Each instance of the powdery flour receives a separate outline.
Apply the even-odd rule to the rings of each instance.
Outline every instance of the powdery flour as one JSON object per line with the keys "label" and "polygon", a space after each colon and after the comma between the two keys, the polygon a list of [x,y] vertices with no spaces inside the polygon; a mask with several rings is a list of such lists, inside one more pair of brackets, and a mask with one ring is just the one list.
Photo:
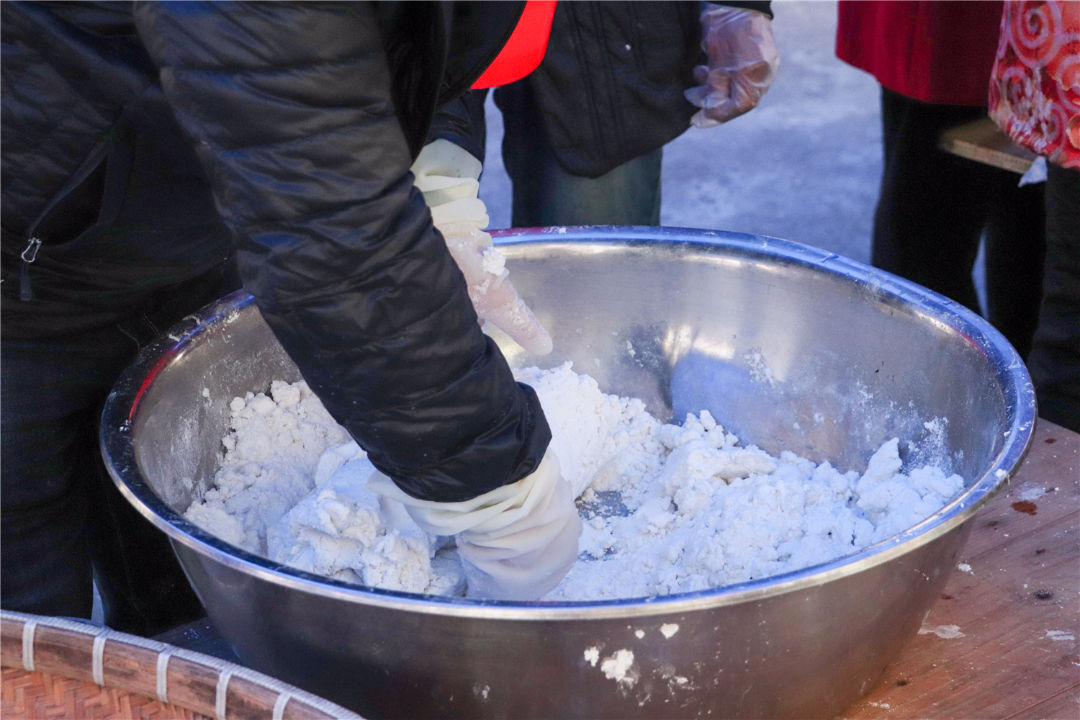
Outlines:
{"label": "powdery flour", "polygon": [[[889,440],[870,457],[865,472],[842,472],[784,451],[776,458],[726,432],[707,412],[688,416],[682,425],[664,424],[649,414],[640,400],[603,394],[593,378],[575,373],[568,364],[551,370],[525,369],[514,374],[537,391],[553,433],[552,448],[577,497],[584,524],[579,560],[562,583],[543,599],[574,601],[637,598],[713,588],[795,570],[846,555],[910,527],[937,511],[964,488],[963,479],[934,467],[902,468],[897,439]],[[448,595],[464,595],[464,579],[450,538],[429,538],[400,508],[381,501],[364,487],[373,466],[305,385],[274,382],[268,394],[250,394],[232,401],[232,429],[224,440],[225,456],[213,486],[184,513],[189,520],[224,540],[279,563],[345,581],[402,591]]]}

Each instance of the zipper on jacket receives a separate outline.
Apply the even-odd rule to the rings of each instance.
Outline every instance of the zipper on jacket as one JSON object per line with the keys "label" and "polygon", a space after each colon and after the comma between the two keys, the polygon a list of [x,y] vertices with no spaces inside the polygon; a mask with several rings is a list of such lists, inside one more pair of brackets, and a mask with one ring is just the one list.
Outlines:
{"label": "zipper on jacket", "polygon": [[36,237],[30,237],[27,245],[20,255],[22,262],[20,268],[20,280],[19,284],[20,292],[20,300],[25,301],[29,301],[33,299],[33,293],[30,281],[29,270],[29,266],[35,262],[38,250],[42,243],[40,239]]}
{"label": "zipper on jacket", "polygon": [[107,154],[109,147],[107,142],[99,141],[57,193],[47,204],[30,226],[27,234],[29,235],[28,243],[20,255],[21,262],[20,267],[19,296],[21,301],[30,301],[34,297],[29,267],[36,261],[37,255],[43,243],[36,233],[39,226],[58,205],[63,200],[85,181],[100,164]]}

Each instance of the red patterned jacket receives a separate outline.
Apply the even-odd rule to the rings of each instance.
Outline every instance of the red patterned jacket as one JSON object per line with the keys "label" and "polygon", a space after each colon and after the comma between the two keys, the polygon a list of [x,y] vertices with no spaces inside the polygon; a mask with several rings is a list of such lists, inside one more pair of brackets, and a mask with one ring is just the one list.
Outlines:
{"label": "red patterned jacket", "polygon": [[988,108],[993,120],[1019,144],[1061,166],[1080,169],[1080,1],[1052,1],[1008,0],[1004,6],[998,47],[989,89]]}

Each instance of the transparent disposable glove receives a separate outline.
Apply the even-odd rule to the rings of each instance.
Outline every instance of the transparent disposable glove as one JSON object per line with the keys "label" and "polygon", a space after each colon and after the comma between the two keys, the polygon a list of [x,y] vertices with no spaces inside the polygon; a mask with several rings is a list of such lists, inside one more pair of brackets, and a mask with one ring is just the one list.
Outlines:
{"label": "transparent disposable glove", "polygon": [[521,298],[509,279],[504,257],[493,245],[491,236],[483,230],[489,221],[485,205],[478,197],[481,163],[467,151],[444,139],[437,139],[423,148],[412,167],[416,185],[421,191],[431,211],[434,225],[440,231],[453,258],[466,279],[470,298],[479,318],[498,327],[528,352],[542,355],[552,351],[551,337]]}
{"label": "transparent disposable glove", "polygon": [[469,597],[510,600],[534,600],[554,588],[564,577],[577,558],[581,524],[569,484],[561,475],[557,459],[549,450],[535,471],[518,482],[497,488],[471,500],[459,502],[439,502],[419,500],[403,492],[386,476],[377,472],[368,480],[368,488],[382,497],[400,502],[416,523],[431,535],[455,537],[466,577]]}
{"label": "transparent disposable glove", "polygon": [[706,3],[700,18],[702,37],[702,48],[708,55],[708,66],[697,66],[694,70],[695,80],[701,84],[685,91],[684,95],[689,102],[701,109],[691,119],[691,124],[698,127],[713,127],[739,116],[754,108],[773,82],[779,66],[779,56],[773,37],[771,20],[764,12]]}

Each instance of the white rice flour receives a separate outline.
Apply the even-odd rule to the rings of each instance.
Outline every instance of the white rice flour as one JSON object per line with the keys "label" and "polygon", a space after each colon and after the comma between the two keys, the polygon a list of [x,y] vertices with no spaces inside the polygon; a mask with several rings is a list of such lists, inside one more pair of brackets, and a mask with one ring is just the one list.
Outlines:
{"label": "white rice flour", "polygon": [[[846,555],[910,527],[939,510],[963,489],[963,479],[932,466],[902,470],[897,439],[889,440],[872,455],[864,472],[842,472],[784,451],[776,458],[726,432],[707,412],[688,416],[682,425],[663,424],[647,412],[641,400],[605,395],[590,376],[576,374],[568,364],[551,370],[525,369],[514,374],[537,391],[553,432],[552,448],[577,497],[584,524],[579,560],[562,583],[542,599],[576,601],[647,597],[712,588],[780,574]],[[232,401],[232,429],[224,440],[225,458],[212,487],[186,511],[185,517],[221,539],[282,564],[345,581],[408,592],[463,595],[464,579],[450,538],[430,538],[399,508],[385,506],[364,487],[373,466],[305,385],[274,382],[268,394],[250,394]]]}

